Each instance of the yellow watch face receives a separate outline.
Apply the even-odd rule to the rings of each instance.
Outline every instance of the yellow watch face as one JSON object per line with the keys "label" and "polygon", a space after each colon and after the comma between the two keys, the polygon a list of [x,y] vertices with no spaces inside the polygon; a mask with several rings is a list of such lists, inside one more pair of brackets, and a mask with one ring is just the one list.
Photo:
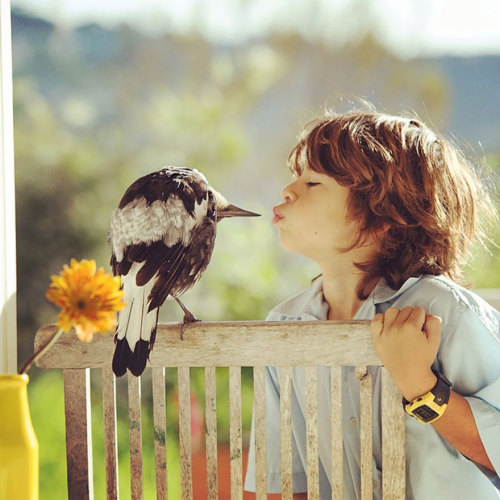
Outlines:
{"label": "yellow watch face", "polygon": [[436,396],[431,392],[424,395],[405,405],[405,411],[416,418],[421,422],[426,423],[430,423],[436,420],[442,416],[447,407],[446,402],[440,405],[435,402]]}

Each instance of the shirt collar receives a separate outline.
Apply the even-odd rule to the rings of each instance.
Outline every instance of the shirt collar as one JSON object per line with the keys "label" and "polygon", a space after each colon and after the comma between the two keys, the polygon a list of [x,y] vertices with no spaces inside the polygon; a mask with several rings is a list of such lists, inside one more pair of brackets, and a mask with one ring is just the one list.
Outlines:
{"label": "shirt collar", "polygon": [[[305,320],[326,320],[329,307],[324,299],[323,290],[323,279],[319,276],[312,284],[310,288],[297,297],[301,299],[300,304],[295,302],[296,298],[292,299],[292,303],[287,301],[275,309],[281,315],[282,319]],[[420,280],[421,276],[408,278],[398,290],[392,289],[382,278],[377,284],[365,302],[359,312],[366,313],[363,306],[370,305],[370,316],[374,316],[371,310],[375,311],[375,305],[393,301]],[[293,302],[299,307],[294,311],[290,310]]]}
{"label": "shirt collar", "polygon": [[394,301],[397,297],[403,293],[411,287],[417,282],[421,279],[421,275],[417,277],[412,277],[408,278],[398,290],[396,290],[387,285],[386,281],[382,278],[377,284],[370,295],[372,299],[374,304],[379,304],[390,301]]}

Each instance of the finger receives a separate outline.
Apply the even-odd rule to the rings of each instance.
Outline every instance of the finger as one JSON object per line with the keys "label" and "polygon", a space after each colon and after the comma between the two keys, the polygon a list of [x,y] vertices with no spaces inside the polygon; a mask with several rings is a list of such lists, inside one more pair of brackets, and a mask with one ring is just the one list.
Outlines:
{"label": "finger", "polygon": [[408,319],[413,311],[413,308],[409,306],[405,306],[399,313],[393,324],[395,325],[393,326],[402,326]]}
{"label": "finger", "polygon": [[384,323],[387,327],[391,327],[398,316],[400,312],[398,308],[393,307],[389,307],[386,311],[384,315]]}
{"label": "finger", "polygon": [[424,328],[424,332],[426,333],[428,340],[434,347],[438,348],[440,342],[441,336],[442,322],[440,317],[428,314],[425,318]]}
{"label": "finger", "polygon": [[374,316],[374,317],[371,322],[371,329],[372,337],[374,338],[378,337],[382,333],[384,325],[384,314],[380,313],[379,313]]}
{"label": "finger", "polygon": [[426,315],[425,311],[422,307],[418,306],[418,307],[414,308],[408,318],[408,321],[414,325],[414,326],[420,330],[424,329],[423,328],[426,317]]}

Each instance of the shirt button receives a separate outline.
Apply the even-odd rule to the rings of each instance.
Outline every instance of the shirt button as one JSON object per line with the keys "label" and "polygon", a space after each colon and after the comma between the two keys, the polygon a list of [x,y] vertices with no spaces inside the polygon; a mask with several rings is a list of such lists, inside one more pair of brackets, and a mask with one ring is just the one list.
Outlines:
{"label": "shirt button", "polygon": [[356,427],[357,426],[357,422],[355,417],[351,417],[349,420],[349,422],[352,427]]}

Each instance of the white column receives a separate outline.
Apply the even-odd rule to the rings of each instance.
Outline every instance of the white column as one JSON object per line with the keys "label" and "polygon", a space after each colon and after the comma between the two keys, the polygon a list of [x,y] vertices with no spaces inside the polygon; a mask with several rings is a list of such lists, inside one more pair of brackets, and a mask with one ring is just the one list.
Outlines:
{"label": "white column", "polygon": [[15,373],[17,369],[17,332],[16,309],[16,249],[14,161],[13,118],[12,71],[11,36],[11,15],[10,0],[0,0],[0,55],[1,59],[0,84],[0,165],[1,169],[0,182],[0,373]]}

